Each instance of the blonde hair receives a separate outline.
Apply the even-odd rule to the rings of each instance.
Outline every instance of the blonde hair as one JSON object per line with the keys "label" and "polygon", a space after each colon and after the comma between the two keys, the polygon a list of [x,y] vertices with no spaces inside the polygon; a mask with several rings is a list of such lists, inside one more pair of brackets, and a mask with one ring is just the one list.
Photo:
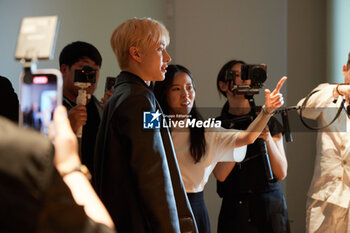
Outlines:
{"label": "blonde hair", "polygon": [[163,38],[166,46],[169,44],[170,40],[168,31],[164,25],[156,20],[149,18],[134,18],[125,21],[116,28],[112,34],[110,41],[113,50],[117,58],[119,66],[122,70],[128,66],[129,58],[129,51],[130,47],[134,46],[142,50],[149,46],[160,42]]}

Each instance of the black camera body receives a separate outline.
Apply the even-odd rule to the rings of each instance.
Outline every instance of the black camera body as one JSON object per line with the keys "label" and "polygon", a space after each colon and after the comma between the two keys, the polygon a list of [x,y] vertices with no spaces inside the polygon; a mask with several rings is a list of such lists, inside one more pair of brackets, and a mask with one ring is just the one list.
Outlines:
{"label": "black camera body", "polygon": [[[267,66],[264,64],[259,65],[253,64],[242,64],[241,67],[241,78],[243,81],[246,80],[251,80],[251,86],[256,88],[261,87],[266,80],[267,78]],[[230,70],[229,69],[226,73],[225,80],[227,82],[231,81],[235,81],[235,79],[238,75],[236,71]]]}
{"label": "black camera body", "polygon": [[90,66],[83,66],[81,70],[75,70],[74,75],[74,82],[87,83],[96,83],[96,70],[94,69]]}
{"label": "black camera body", "polygon": [[244,84],[246,85],[238,85],[235,83],[235,79],[239,74],[235,71],[229,70],[226,72],[225,81],[228,82],[234,81],[231,87],[233,93],[240,94],[252,95],[257,94],[259,93],[259,89],[263,87],[263,83],[266,81],[267,77],[267,66],[264,64],[259,65],[255,64],[242,64],[241,67],[241,78],[243,81],[246,80],[251,80],[251,84],[250,85]]}
{"label": "black camera body", "polygon": [[258,65],[242,64],[241,69],[241,79],[244,80],[251,80],[251,86],[257,88],[258,88],[262,87],[267,78],[267,66],[264,64]]}

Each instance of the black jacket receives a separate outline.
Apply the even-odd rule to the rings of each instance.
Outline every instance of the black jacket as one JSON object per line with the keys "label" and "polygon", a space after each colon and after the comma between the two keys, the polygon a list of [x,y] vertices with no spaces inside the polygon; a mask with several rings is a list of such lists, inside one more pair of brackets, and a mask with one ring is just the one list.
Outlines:
{"label": "black jacket", "polygon": [[153,232],[165,233],[180,232],[197,232],[195,223],[180,175],[170,135],[168,129],[143,129],[143,111],[161,111],[153,93],[143,80],[137,76],[128,72],[121,72],[117,79],[113,95],[104,107],[104,112],[97,139],[95,158],[95,186],[97,191],[112,217],[116,225],[118,232],[136,233]]}

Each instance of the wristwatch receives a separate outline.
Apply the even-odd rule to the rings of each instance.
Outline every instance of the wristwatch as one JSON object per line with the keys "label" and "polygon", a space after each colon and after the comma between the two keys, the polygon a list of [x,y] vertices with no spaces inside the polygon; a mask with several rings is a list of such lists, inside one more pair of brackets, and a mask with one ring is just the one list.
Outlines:
{"label": "wristwatch", "polygon": [[65,170],[60,169],[60,173],[62,177],[66,177],[65,176],[74,172],[80,172],[85,175],[85,176],[90,182],[91,178],[91,174],[87,167],[83,164],[80,164],[76,166],[69,169]]}

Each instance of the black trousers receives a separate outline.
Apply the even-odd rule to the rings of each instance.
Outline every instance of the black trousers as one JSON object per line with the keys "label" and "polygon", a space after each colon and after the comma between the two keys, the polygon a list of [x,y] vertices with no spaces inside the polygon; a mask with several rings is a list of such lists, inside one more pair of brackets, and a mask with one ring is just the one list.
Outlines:
{"label": "black trousers", "polygon": [[210,222],[206,206],[204,200],[203,190],[202,192],[194,193],[187,193],[188,198],[196,221],[199,233],[210,233]]}
{"label": "black trousers", "polygon": [[249,193],[229,196],[229,197],[224,196],[220,212],[218,224],[218,233],[232,233],[236,232],[243,233],[290,233],[290,228],[285,199],[280,189],[268,192],[260,193]]}

